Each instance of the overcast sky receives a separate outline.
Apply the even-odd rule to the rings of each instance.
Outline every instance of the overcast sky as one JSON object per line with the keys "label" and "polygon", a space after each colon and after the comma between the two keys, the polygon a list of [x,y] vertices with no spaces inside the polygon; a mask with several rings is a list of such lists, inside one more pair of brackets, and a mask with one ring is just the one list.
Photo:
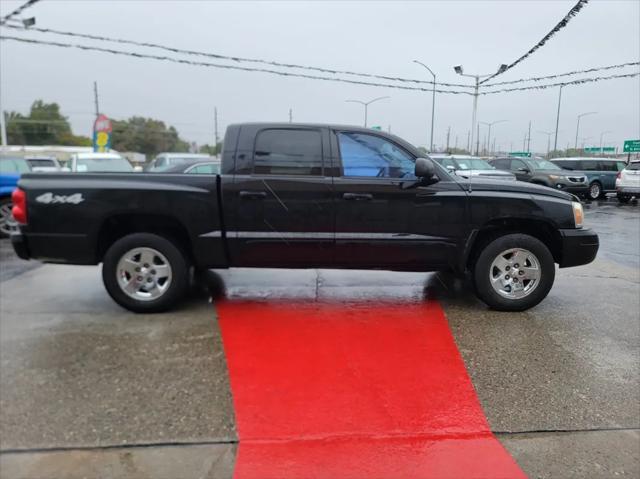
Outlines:
{"label": "overcast sky", "polygon": [[[502,63],[510,63],[528,50],[561,19],[577,0],[534,1],[254,2],[170,1],[166,0],[76,1],[42,0],[23,15],[36,17],[39,27],[124,38],[222,54],[412,78],[430,79],[429,73],[411,61],[415,58],[427,64],[438,76],[438,81],[459,83],[471,80],[455,75],[452,66],[462,64],[466,73],[491,73]],[[217,105],[221,131],[230,123],[246,121],[287,121],[290,107],[295,121],[363,124],[362,106],[344,100],[391,96],[369,107],[369,125],[381,125],[417,145],[428,145],[432,94],[176,64],[47,46],[34,46],[5,41],[0,43],[0,108],[26,112],[34,99],[59,102],[77,134],[90,135],[93,119],[93,81],[98,80],[101,111],[116,120],[138,115],[160,119],[176,127],[183,138],[200,143],[213,142],[213,109]],[[640,60],[640,1],[590,1],[590,3],[562,30],[531,57],[498,78],[503,81]],[[624,139],[640,138],[640,81],[638,77],[563,88],[558,146],[563,148],[575,142],[576,116],[585,111],[599,112],[581,119],[580,136],[589,145],[598,145],[603,131],[606,145],[621,146]],[[508,93],[479,97],[479,121],[509,120],[493,127],[492,134],[503,149],[521,150],[528,123],[532,120],[532,150],[546,152],[547,136],[538,131],[554,131],[558,88],[546,90]],[[472,96],[437,94],[436,101],[435,144],[445,143],[447,127],[451,127],[451,144],[465,147],[471,122]],[[21,36],[95,45],[99,43],[29,32]],[[160,51],[108,43],[107,47],[164,55]],[[0,0],[2,16],[25,1]],[[15,30],[1,29],[4,35],[20,35]],[[582,76],[606,75],[620,72],[616,70]]]}

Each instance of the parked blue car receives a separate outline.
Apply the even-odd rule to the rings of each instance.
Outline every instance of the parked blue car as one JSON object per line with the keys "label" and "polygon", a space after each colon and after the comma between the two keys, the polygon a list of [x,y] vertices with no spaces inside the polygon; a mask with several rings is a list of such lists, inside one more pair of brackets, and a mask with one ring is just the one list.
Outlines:
{"label": "parked blue car", "polygon": [[12,215],[11,210],[12,206],[11,195],[16,186],[21,174],[30,171],[29,165],[23,158],[15,157],[0,157],[0,237],[5,237],[9,235],[11,231],[16,229],[17,225]]}
{"label": "parked blue car", "polygon": [[567,170],[575,171],[586,176],[589,184],[588,197],[593,200],[603,197],[608,193],[616,191],[615,182],[618,172],[625,168],[626,164],[625,160],[616,159],[571,157],[573,158],[558,158],[550,160],[555,164],[560,167]]}

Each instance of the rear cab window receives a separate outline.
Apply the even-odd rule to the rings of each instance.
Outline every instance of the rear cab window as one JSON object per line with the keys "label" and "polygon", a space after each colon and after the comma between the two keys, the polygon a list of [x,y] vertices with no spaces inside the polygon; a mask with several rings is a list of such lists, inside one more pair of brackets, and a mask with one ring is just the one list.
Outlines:
{"label": "rear cab window", "polygon": [[254,149],[252,175],[284,175],[307,176],[323,176],[323,164],[322,139],[320,131],[309,129],[267,129],[259,132],[256,137]]}

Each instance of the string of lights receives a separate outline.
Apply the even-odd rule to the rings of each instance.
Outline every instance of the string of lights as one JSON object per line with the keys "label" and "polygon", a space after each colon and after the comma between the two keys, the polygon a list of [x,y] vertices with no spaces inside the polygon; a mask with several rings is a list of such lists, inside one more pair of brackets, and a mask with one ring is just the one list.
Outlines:
{"label": "string of lights", "polygon": [[614,79],[640,77],[640,72],[635,72],[633,73],[621,74],[578,79],[566,82],[561,82],[549,84],[510,88],[491,91],[480,92],[479,95],[487,95],[507,92],[531,90],[539,90],[557,87],[559,86],[576,85]]}
{"label": "string of lights", "polygon": [[[93,40],[111,42],[160,49],[175,53],[200,56],[224,60],[231,60],[237,62],[247,62],[258,63],[287,68],[303,69],[333,74],[342,74],[381,79],[392,81],[434,85],[432,81],[418,80],[406,78],[340,70],[294,64],[283,63],[274,61],[239,57],[181,49],[159,44],[121,39],[89,34],[77,33],[52,29],[31,27],[27,28],[18,25],[6,24],[5,27],[23,31],[27,30],[43,33],[49,33]],[[525,78],[510,81],[490,83],[481,86],[481,88],[543,80],[594,72],[640,65],[640,62],[629,62],[619,64],[572,71],[553,75]],[[472,85],[452,83],[436,82],[439,87],[457,87],[472,88]],[[442,90],[436,91],[442,93]]]}
{"label": "string of lights", "polygon": [[485,83],[491,79],[507,71],[523,61],[540,48],[546,44],[548,40],[552,38],[557,32],[566,27],[573,17],[577,15],[588,2],[590,0],[579,0],[563,18],[560,22],[558,22],[552,30],[548,33],[535,45],[523,55],[513,62],[500,70],[496,73],[483,80],[481,84]]}
{"label": "string of lights", "polygon": [[[406,90],[424,91],[432,92],[431,88],[414,87],[388,84],[333,77],[325,77],[301,73],[295,73],[262,68],[240,66],[188,60],[164,56],[117,50],[94,46],[90,46],[72,43],[65,43],[2,35],[0,35],[0,40],[52,46],[64,48],[74,48],[89,51],[95,51],[117,55],[171,62],[195,66],[201,66],[224,69],[267,73],[282,76],[304,78],[318,80],[364,85]],[[465,91],[441,90],[436,90],[437,93],[450,94],[457,94],[472,95],[472,92]]]}
{"label": "string of lights", "polygon": [[[13,41],[31,44],[45,45],[66,48],[74,48],[87,51],[94,51],[143,59],[150,59],[160,61],[167,61],[187,65],[265,73],[289,77],[295,77],[316,80],[338,82],[412,91],[432,92],[431,89],[415,86],[396,85],[362,81],[335,77],[328,77],[299,73],[286,72],[262,68],[258,68],[235,65],[223,65],[214,63],[188,60],[163,56],[124,51],[86,45],[37,40],[19,37],[0,35],[0,41]],[[622,78],[630,78],[639,76],[640,72],[577,79],[571,81],[511,88],[479,92],[480,95],[486,95],[518,91],[539,90],[560,86],[575,85]],[[435,90],[439,93],[463,95],[473,95],[473,93],[466,91],[442,90]],[[556,77],[561,75],[550,76]]]}
{"label": "string of lights", "polygon": [[[331,74],[339,74],[392,81],[417,84],[433,85],[433,81],[404,78],[343,70],[280,62],[269,60],[239,57],[177,48],[156,43],[142,42],[118,38],[114,38],[97,35],[71,32],[46,28],[32,27],[26,28],[16,25],[6,24],[5,27],[19,30],[36,31],[34,32],[53,34],[86,39],[159,49],[174,53],[198,56],[221,60],[227,60],[239,63],[254,63],[292,69],[298,69],[314,71]],[[437,86],[450,87],[473,88],[473,86],[468,84],[451,83],[437,82]]]}
{"label": "string of lights", "polygon": [[39,2],[41,0],[28,0],[28,1],[7,15],[0,19],[0,25],[5,25],[7,21],[18,15],[23,11],[28,8]]}
{"label": "string of lights", "polygon": [[509,81],[491,83],[480,86],[483,88],[488,88],[494,86],[513,84],[525,82],[534,82],[543,80],[552,79],[580,74],[589,73],[608,70],[625,68],[629,66],[636,66],[640,65],[640,62],[629,62],[625,63],[607,66],[590,68],[589,69],[579,70],[552,75],[537,77],[532,77]]}

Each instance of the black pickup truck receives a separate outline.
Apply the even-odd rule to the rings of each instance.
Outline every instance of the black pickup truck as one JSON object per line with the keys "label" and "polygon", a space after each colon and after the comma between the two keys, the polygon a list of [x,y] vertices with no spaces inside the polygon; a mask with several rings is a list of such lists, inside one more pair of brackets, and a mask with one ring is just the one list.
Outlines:
{"label": "black pickup truck", "polygon": [[77,174],[24,174],[13,196],[15,217],[21,227],[12,236],[13,245],[20,258],[71,264],[103,264],[102,275],[107,292],[121,305],[136,312],[153,312],[168,309],[184,294],[192,270],[235,267],[378,269],[402,271],[449,271],[471,275],[478,297],[494,309],[515,311],[531,308],[548,294],[554,280],[556,262],[562,268],[590,263],[598,251],[598,235],[583,226],[582,204],[572,195],[532,184],[474,179],[468,181],[452,175],[398,137],[378,131],[349,126],[259,123],[231,125],[225,135],[220,175],[200,175],[149,173]]}

